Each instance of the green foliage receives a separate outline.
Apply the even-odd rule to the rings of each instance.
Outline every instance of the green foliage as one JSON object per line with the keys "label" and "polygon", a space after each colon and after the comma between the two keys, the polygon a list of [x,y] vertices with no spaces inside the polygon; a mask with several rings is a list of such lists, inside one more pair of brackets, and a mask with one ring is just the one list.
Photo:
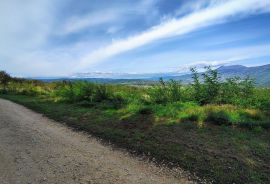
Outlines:
{"label": "green foliage", "polygon": [[204,100],[204,94],[205,96],[204,92],[205,93],[203,85],[201,84],[199,75],[196,69],[197,68],[192,68],[190,69],[192,73],[193,83],[191,84],[194,90],[193,93],[194,100],[198,102],[199,104],[203,104]]}
{"label": "green foliage", "polygon": [[4,71],[0,71],[0,83],[2,87],[1,91],[4,93],[6,93],[6,92],[7,88],[6,90],[8,84],[11,79],[11,76],[7,73]]}
{"label": "green foliage", "polygon": [[[45,99],[41,96],[11,95],[0,95],[3,97],[26,106],[47,116],[59,122],[65,122],[66,125],[91,133],[91,134],[132,151],[136,150],[136,153],[149,153],[159,161],[167,161],[171,163],[180,164],[185,169],[203,179],[205,177],[214,183],[269,183],[270,180],[269,169],[267,169],[267,162],[270,158],[269,145],[269,130],[265,130],[268,124],[265,117],[263,122],[252,120],[242,122],[238,125],[249,129],[231,128],[227,126],[212,126],[207,124],[207,127],[197,128],[197,123],[190,123],[197,120],[192,116],[196,114],[200,121],[206,121],[204,116],[211,112],[226,112],[227,119],[236,121],[241,120],[241,116],[248,118],[244,112],[248,113],[250,117],[258,116],[261,110],[247,109],[230,105],[217,105],[213,104],[201,106],[193,102],[178,102],[165,104],[152,104],[145,106],[138,100],[131,100],[137,96],[128,90],[139,92],[137,88],[121,86],[112,86],[112,91],[118,89],[125,98],[131,97],[127,106],[120,109],[85,108],[72,103],[56,103],[45,96]],[[139,109],[149,108],[152,109],[152,114],[138,114]],[[179,119],[190,116],[190,120],[182,121],[178,123],[168,123],[167,117],[172,122],[176,122],[173,118]],[[160,118],[155,117],[158,112]],[[53,85],[49,88],[56,89]]]}
{"label": "green foliage", "polygon": [[215,103],[219,100],[217,100],[220,93],[220,88],[221,84],[219,72],[218,74],[217,70],[213,70],[209,67],[206,67],[207,71],[202,74],[204,81],[204,92],[205,96],[203,100],[203,104],[206,104]]}
{"label": "green foliage", "polygon": [[254,90],[254,94],[252,98],[250,99],[252,99],[251,104],[254,108],[258,108],[265,111],[269,112],[270,115],[270,89],[268,88],[257,88],[255,89]]}
{"label": "green foliage", "polygon": [[186,116],[184,116],[180,119],[185,122],[185,121],[198,122],[200,119],[200,115],[198,114],[193,113],[191,114],[186,114]]}
{"label": "green foliage", "polygon": [[54,92],[54,97],[59,99],[63,101],[75,103],[79,104],[83,106],[92,106],[97,103],[101,103],[106,102],[111,106],[115,107],[119,107],[125,103],[124,99],[121,95],[121,93],[117,93],[113,91],[113,90],[110,86],[91,83],[81,81],[77,82],[64,82],[64,84]]}
{"label": "green foliage", "polygon": [[203,83],[200,82],[200,76],[196,69],[197,68],[191,68],[192,76],[193,80],[193,84],[192,84],[194,91],[194,95],[193,93],[194,98],[198,103],[203,105],[212,103],[216,103],[218,100],[218,99],[220,92],[221,85],[220,76],[217,70],[213,70],[209,67],[206,67],[206,72],[202,73],[201,79],[202,78],[203,79]]}
{"label": "green foliage", "polygon": [[182,87],[180,83],[176,81],[172,80],[166,82],[161,78],[158,84],[150,88],[148,93],[150,97],[150,101],[154,103],[163,104],[165,104],[169,102],[174,102],[181,101],[182,99],[182,92],[181,87]]}
{"label": "green foliage", "polygon": [[[231,125],[243,127],[250,127],[248,124],[252,123],[253,125],[258,124],[256,125],[267,123],[264,121],[268,119],[267,118],[264,113],[263,114],[260,110],[250,109],[241,108],[230,105],[216,106],[211,105],[204,108],[205,114],[206,114],[206,118],[204,121],[219,125]],[[267,124],[270,124],[270,123],[269,119]]]}
{"label": "green foliage", "polygon": [[32,96],[42,96],[55,102],[60,101],[85,107],[96,107],[108,109],[122,109],[122,112],[130,115],[152,115],[162,120],[167,119],[171,122],[197,122],[201,124],[204,122],[209,122],[220,125],[222,124],[246,127],[250,127],[256,125],[263,127],[268,127],[269,121],[267,117],[270,115],[270,89],[266,88],[255,88],[253,80],[248,77],[243,79],[236,77],[223,80],[217,71],[207,67],[205,73],[198,73],[196,69],[192,67],[193,79],[192,85],[183,85],[179,82],[173,80],[165,81],[161,78],[158,84],[151,86],[139,86],[115,85],[91,83],[84,81],[78,81],[74,82],[68,81],[45,83],[40,81],[15,78],[10,77],[4,72],[1,73],[2,79],[6,85],[5,89],[8,93],[15,94],[20,94]]}
{"label": "green foliage", "polygon": [[200,76],[195,68],[191,68],[193,82],[191,85],[193,89],[193,95],[195,101],[202,105],[211,104],[228,104],[237,105],[245,107],[254,107],[256,102],[259,103],[257,98],[255,96],[255,84],[254,80],[249,77],[242,79],[238,77],[224,79],[226,80],[222,82],[220,74],[217,71],[210,68],[211,67],[206,67],[206,72],[202,73],[201,77],[203,81],[200,83]]}
{"label": "green foliage", "polygon": [[111,91],[109,91],[108,87],[104,85],[97,85],[96,88],[94,98],[96,102],[100,102],[104,101],[109,100],[111,99],[113,95]]}
{"label": "green foliage", "polygon": [[230,115],[226,112],[224,111],[220,111],[214,112],[216,111],[210,111],[208,114],[206,121],[211,122],[218,125],[230,125],[231,123]]}
{"label": "green foliage", "polygon": [[151,107],[147,106],[142,106],[144,107],[140,108],[138,112],[141,114],[148,115],[153,113],[153,111]]}
{"label": "green foliage", "polygon": [[140,152],[149,152],[162,160],[166,159],[171,162],[180,163],[187,169],[214,179],[219,183],[269,183],[269,173],[265,168],[265,162],[261,162],[262,159],[269,160],[270,99],[270,88],[254,88],[254,81],[249,78],[231,78],[221,81],[221,76],[214,70],[206,67],[206,73],[200,74],[193,68],[193,84],[184,86],[173,80],[168,81],[160,80],[159,84],[152,86],[103,85],[81,81],[73,82],[67,81],[48,83],[32,80],[10,78],[6,84],[5,89],[8,95],[0,95],[47,115],[51,118],[64,122],[77,129],[88,131],[95,135]]}
{"label": "green foliage", "polygon": [[249,108],[252,103],[252,102],[254,99],[254,88],[255,90],[254,84],[254,80],[248,77],[244,79],[242,79],[238,77],[233,77],[235,78],[227,78],[225,82],[221,84],[221,91],[219,99],[219,103],[224,104],[230,104],[244,106]]}

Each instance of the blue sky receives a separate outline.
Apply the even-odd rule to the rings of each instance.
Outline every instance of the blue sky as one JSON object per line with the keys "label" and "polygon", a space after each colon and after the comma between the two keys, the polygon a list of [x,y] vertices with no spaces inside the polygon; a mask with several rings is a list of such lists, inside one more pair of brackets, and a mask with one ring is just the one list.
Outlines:
{"label": "blue sky", "polygon": [[248,66],[270,64],[270,0],[135,0],[37,0],[8,0],[0,2],[0,69],[5,70],[15,76],[33,77],[38,76],[68,76],[82,72],[111,74],[130,73],[186,72],[191,66],[201,67],[207,65],[215,67],[222,65],[242,64]]}

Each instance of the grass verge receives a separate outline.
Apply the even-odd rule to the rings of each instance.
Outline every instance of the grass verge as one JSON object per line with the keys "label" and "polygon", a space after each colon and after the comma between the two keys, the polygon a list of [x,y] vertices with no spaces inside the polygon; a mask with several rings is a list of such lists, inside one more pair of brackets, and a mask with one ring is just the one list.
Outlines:
{"label": "grass verge", "polygon": [[[145,153],[159,160],[163,160],[174,163],[187,170],[203,178],[211,180],[215,183],[270,183],[270,133],[268,129],[257,128],[251,129],[245,129],[222,126],[210,125],[200,126],[188,120],[198,119],[196,116],[187,118],[187,121],[182,121],[178,123],[162,123],[163,112],[155,112],[161,110],[159,108],[152,110],[147,108],[139,110],[138,113],[129,113],[134,111],[135,106],[131,106],[132,111],[125,109],[117,109],[107,108],[106,105],[100,105],[89,108],[85,108],[77,105],[50,101],[46,98],[20,95],[0,95],[0,97],[16,102],[59,122],[63,122],[69,126],[77,129],[86,131],[98,137],[114,143],[115,145],[135,151],[140,154]],[[156,118],[152,111],[160,114],[160,118]],[[216,114],[211,114],[212,119],[216,118]]]}

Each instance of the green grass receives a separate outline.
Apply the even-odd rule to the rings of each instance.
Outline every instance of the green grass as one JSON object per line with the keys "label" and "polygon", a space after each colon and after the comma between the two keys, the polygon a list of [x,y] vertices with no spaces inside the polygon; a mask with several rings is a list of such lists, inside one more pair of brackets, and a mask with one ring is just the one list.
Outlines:
{"label": "green grass", "polygon": [[[16,102],[65,124],[78,130],[83,130],[98,137],[114,143],[117,146],[125,148],[135,151],[139,154],[146,153],[160,161],[163,160],[174,163],[202,178],[215,181],[213,183],[270,183],[270,133],[268,128],[263,126],[270,124],[264,120],[267,120],[265,114],[258,110],[241,108],[228,105],[219,106],[215,105],[200,106],[195,103],[188,102],[184,103],[177,102],[164,105],[160,104],[143,104],[136,100],[129,102],[125,105],[116,108],[111,106],[106,102],[102,103],[95,103],[90,107],[84,107],[75,103],[67,103],[48,98],[48,96],[2,95],[0,97]],[[233,125],[242,125],[247,128],[240,128],[243,126],[235,126]],[[257,126],[254,126],[254,121]]]}
{"label": "green grass", "polygon": [[5,74],[0,80],[0,96],[24,105],[51,118],[64,123],[78,130],[83,130],[103,139],[112,142],[116,145],[135,151],[139,154],[149,153],[152,157],[179,165],[183,168],[203,178],[212,180],[216,183],[270,183],[269,162],[270,158],[269,154],[270,106],[270,88],[256,88],[252,79],[248,78],[230,78],[222,81],[217,71],[208,68],[203,74],[199,74],[196,69],[192,69],[193,77],[193,83],[183,86],[181,82],[172,80],[168,81],[160,80],[159,84],[148,86],[138,86],[89,83],[85,81],[66,81],[46,83],[39,81],[13,78]]}

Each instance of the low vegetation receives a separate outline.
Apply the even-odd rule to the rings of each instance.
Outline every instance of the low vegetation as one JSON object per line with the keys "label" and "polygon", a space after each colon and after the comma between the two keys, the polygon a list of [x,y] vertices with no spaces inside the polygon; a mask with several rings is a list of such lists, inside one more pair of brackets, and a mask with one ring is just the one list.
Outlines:
{"label": "low vegetation", "polygon": [[269,137],[270,121],[270,88],[255,88],[255,81],[249,78],[230,78],[222,81],[219,72],[208,67],[203,74],[197,72],[195,68],[191,70],[193,74],[193,83],[189,85],[182,85],[181,82],[172,80],[168,81],[160,80],[159,84],[141,87],[122,85],[99,84],[80,81],[74,82],[66,81],[46,83],[39,81],[13,78],[4,72],[0,72],[1,97],[20,103],[51,118],[66,124],[77,129],[87,131],[101,138],[111,141],[117,145],[135,151],[140,154],[146,154],[160,161],[163,160],[180,166],[203,178],[210,180],[216,183],[270,183],[270,141]]}

